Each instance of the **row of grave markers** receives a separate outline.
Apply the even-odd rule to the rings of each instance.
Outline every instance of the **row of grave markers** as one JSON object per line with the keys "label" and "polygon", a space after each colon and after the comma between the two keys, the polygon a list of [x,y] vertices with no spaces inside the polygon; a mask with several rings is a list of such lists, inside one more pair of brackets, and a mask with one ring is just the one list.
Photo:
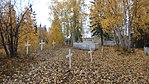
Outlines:
{"label": "row of grave markers", "polygon": [[[66,54],[66,58],[69,58],[69,68],[71,71],[71,59],[73,55],[73,53],[71,53],[71,49],[69,49],[69,52],[67,56]],[[25,43],[26,49],[26,54],[29,54],[29,46],[31,46],[31,43],[30,45],[28,40],[26,45]],[[93,52],[90,46],[90,51],[87,52],[90,54],[90,59],[92,64],[92,52]],[[42,52],[43,49],[43,45],[45,44],[45,41],[44,43],[42,39],[40,43],[38,44],[42,45],[40,47]],[[56,42],[54,42],[54,39],[52,43],[53,49],[55,46]]]}
{"label": "row of grave markers", "polygon": [[[31,43],[30,45],[28,40],[26,45],[25,43],[26,49],[26,54],[29,54],[29,46],[31,46]],[[42,39],[40,43],[39,42],[41,51],[43,50],[43,45],[45,45],[45,41],[44,43]],[[55,46],[56,42],[54,42],[54,39],[52,43],[53,49]]]}
{"label": "row of grave markers", "polygon": [[[69,58],[69,70],[71,70],[71,59],[73,55],[71,52],[71,49],[69,49],[69,52],[67,56],[66,54],[66,58]],[[87,52],[90,54],[90,61],[92,64],[92,52],[93,52],[91,48],[90,46],[90,51]]]}

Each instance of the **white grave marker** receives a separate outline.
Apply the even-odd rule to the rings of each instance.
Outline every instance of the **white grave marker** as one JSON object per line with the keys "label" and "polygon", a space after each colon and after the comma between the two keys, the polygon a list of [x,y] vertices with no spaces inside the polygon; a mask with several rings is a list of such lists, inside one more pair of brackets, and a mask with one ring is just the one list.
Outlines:
{"label": "white grave marker", "polygon": [[53,40],[52,45],[54,49],[56,42]]}
{"label": "white grave marker", "polygon": [[90,54],[91,64],[92,62],[92,51],[90,46],[90,51],[87,52]]}
{"label": "white grave marker", "polygon": [[41,46],[41,50],[43,50],[43,45],[46,43],[42,41],[44,40],[41,40],[40,46],[41,44],[40,48]]}
{"label": "white grave marker", "polygon": [[29,44],[28,40],[26,45],[25,43],[26,49],[26,54],[30,53],[29,52],[29,46],[31,46],[31,44]]}
{"label": "white grave marker", "polygon": [[72,54],[70,48],[69,50],[69,54],[65,56],[67,57],[65,58],[69,58],[69,69],[71,69],[71,60]]}
{"label": "white grave marker", "polygon": [[145,55],[149,55],[149,47],[144,47],[144,51]]}

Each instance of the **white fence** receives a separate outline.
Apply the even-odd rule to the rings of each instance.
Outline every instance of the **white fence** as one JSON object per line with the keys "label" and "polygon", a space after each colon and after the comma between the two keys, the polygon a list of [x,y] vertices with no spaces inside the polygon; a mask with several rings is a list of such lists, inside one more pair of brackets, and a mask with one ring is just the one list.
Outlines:
{"label": "white fence", "polygon": [[89,50],[90,50],[90,46],[92,50],[97,50],[99,45],[97,45],[99,44],[91,41],[84,41],[86,42],[73,43],[73,47],[78,49]]}
{"label": "white fence", "polygon": [[113,41],[104,41],[103,44],[105,46],[115,46],[117,44]]}

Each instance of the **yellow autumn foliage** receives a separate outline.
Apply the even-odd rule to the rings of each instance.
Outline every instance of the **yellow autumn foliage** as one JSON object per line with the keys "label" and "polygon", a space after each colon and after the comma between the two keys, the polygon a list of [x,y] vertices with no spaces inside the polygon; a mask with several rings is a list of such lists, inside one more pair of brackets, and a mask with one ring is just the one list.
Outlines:
{"label": "yellow autumn foliage", "polygon": [[[91,16],[93,17],[97,17],[98,15],[99,19],[98,17],[95,22],[99,22],[103,28],[104,33],[105,32],[108,32],[113,29],[115,30],[115,29],[119,27],[121,28],[125,26],[123,25],[130,24],[131,26],[131,22],[129,21],[132,21],[132,28],[127,28],[131,30],[128,31],[135,32],[135,35],[139,37],[141,36],[139,31],[137,30],[140,29],[144,31],[142,32],[149,32],[149,24],[148,26],[149,20],[149,4],[148,0],[141,0],[135,1],[137,0],[131,0],[131,3],[127,0],[95,0],[92,5],[91,8]],[[129,5],[131,4],[131,6]]]}
{"label": "yellow autumn foliage", "polygon": [[61,46],[63,43],[64,39],[64,35],[61,28],[58,17],[55,15],[55,17],[52,23],[52,25],[50,29],[49,38],[49,42],[48,42],[51,47],[52,45],[53,40],[54,41],[57,43],[54,45],[59,46]]}
{"label": "yellow autumn foliage", "polygon": [[[13,6],[9,1],[7,4],[6,2],[6,7],[4,9],[5,11],[3,15],[3,21],[0,23],[2,23],[2,27],[5,28],[6,28],[6,24],[8,28],[9,27],[10,27],[14,30],[11,30],[14,32],[15,31],[16,21],[16,12],[14,8],[14,4]],[[10,15],[10,11],[11,9],[11,13]],[[11,8],[12,9],[9,8],[10,6]],[[11,26],[9,25],[12,24]]]}
{"label": "yellow autumn foliage", "polygon": [[149,22],[149,11],[148,13],[149,9],[149,4],[148,0],[139,0],[138,2],[134,1],[135,5],[132,9],[132,11],[133,9],[135,14],[134,15],[133,23],[133,27],[135,34],[135,38],[136,36],[138,40],[139,39],[141,38],[141,32],[137,31],[140,30],[143,32],[144,32],[148,33],[149,31],[149,24],[148,26]]}
{"label": "yellow autumn foliage", "polygon": [[38,30],[39,40],[43,40],[48,43],[48,37],[49,33],[47,31],[46,26],[42,27],[41,28],[41,24],[39,28],[38,27],[39,32]]}
{"label": "yellow autumn foliage", "polygon": [[[24,51],[26,48],[25,44],[26,44],[28,40],[30,45],[31,44],[30,48],[29,46],[30,50],[33,50],[37,48],[38,46],[38,42],[39,44],[38,39],[38,33],[40,32],[36,33],[35,34],[34,23],[34,22],[31,15],[31,11],[27,11],[27,12],[24,18],[25,18],[21,25],[20,29],[19,32],[20,30],[19,39],[19,43],[18,47],[20,52],[24,52]],[[25,10],[27,9],[26,7]]]}

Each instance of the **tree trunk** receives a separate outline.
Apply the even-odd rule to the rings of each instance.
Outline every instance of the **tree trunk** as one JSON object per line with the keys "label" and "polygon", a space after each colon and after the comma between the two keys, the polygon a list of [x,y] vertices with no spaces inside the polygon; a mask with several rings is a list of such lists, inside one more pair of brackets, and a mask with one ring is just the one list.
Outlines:
{"label": "tree trunk", "polygon": [[[13,17],[11,17],[12,14],[11,5],[9,5],[10,9],[9,10],[10,24],[10,40],[7,42],[9,42],[9,46],[10,50],[9,48],[11,58],[12,57],[16,57],[17,56],[17,52],[15,50],[15,45],[16,47],[15,42],[14,38],[15,40],[15,35],[12,34],[16,31],[14,30],[16,30],[13,26],[13,22],[12,21]],[[15,33],[15,34],[16,34],[17,33]]]}
{"label": "tree trunk", "polygon": [[7,56],[11,56],[10,55],[8,51],[8,47],[7,49],[6,45],[4,41],[4,38],[1,32],[1,42],[4,48],[5,52]]}
{"label": "tree trunk", "polygon": [[101,30],[100,29],[101,33],[101,44],[103,47],[103,32],[102,28],[100,28]]}
{"label": "tree trunk", "polygon": [[[20,26],[22,23],[22,22],[24,19],[25,14],[31,9],[32,5],[30,5],[28,9],[22,14],[21,13],[20,18],[16,18],[12,17],[13,13],[14,10],[12,10],[13,6],[11,3],[8,8],[8,13],[7,17],[8,21],[5,21],[5,17],[3,17],[3,13],[0,13],[0,19],[1,17],[0,22],[0,35],[1,39],[0,40],[4,48],[5,52],[7,55],[8,56],[13,57],[17,57],[18,40],[19,39],[18,35],[19,37],[19,30]],[[13,21],[14,18],[16,21]]]}
{"label": "tree trunk", "polygon": [[126,36],[122,36],[121,31],[118,29],[121,27],[117,27],[116,30],[117,35],[118,33],[118,38],[120,42],[121,48],[125,51],[127,51],[127,47],[128,49],[127,44],[128,44],[127,41],[127,37]]}
{"label": "tree trunk", "polygon": [[101,44],[103,47],[103,34],[101,34]]}

